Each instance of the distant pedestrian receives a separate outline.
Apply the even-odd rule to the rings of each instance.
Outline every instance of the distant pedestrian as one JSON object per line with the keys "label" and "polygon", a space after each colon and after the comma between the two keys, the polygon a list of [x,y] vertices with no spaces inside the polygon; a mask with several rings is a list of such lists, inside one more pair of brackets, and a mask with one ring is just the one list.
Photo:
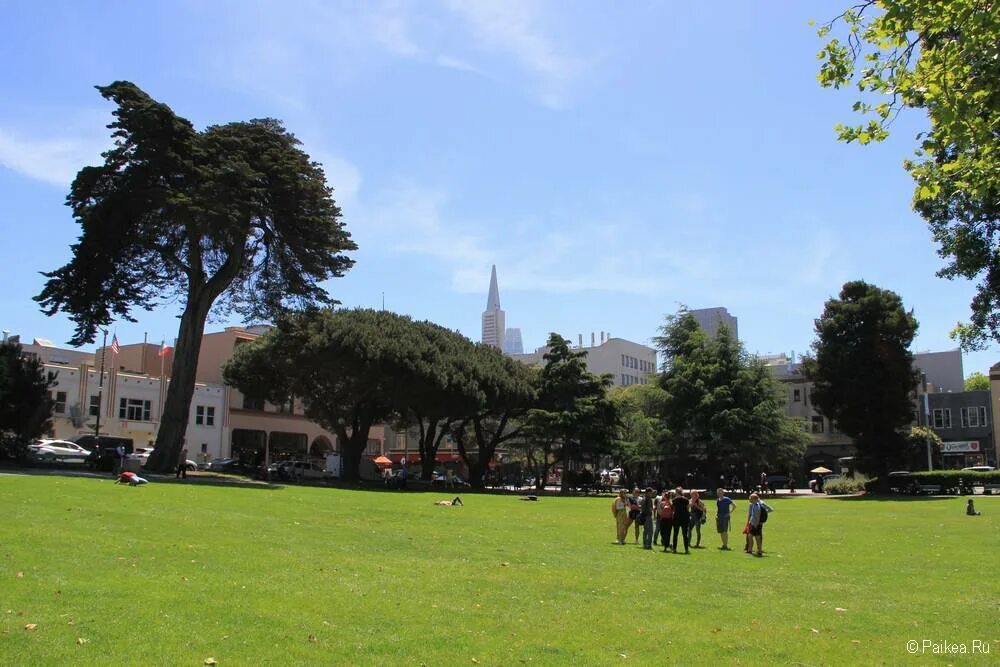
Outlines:
{"label": "distant pedestrian", "polygon": [[634,533],[634,542],[638,544],[640,527],[639,518],[641,513],[640,500],[641,493],[639,487],[634,487],[632,494],[629,497],[630,508],[629,513],[630,524],[635,526]]}
{"label": "distant pedestrian", "polygon": [[124,446],[119,444],[115,447],[113,455],[113,472],[115,476],[117,476],[124,471],[124,465],[126,454]]}
{"label": "distant pedestrian", "polygon": [[967,502],[966,515],[969,516],[980,516],[981,513],[975,509],[973,498],[969,498]]}
{"label": "distant pedestrian", "polygon": [[752,553],[753,546],[751,540],[756,544],[756,549],[755,556],[762,557],[763,527],[773,509],[761,500],[758,494],[751,494],[748,515],[748,530],[747,553]]}
{"label": "distant pedestrian", "polygon": [[175,478],[180,479],[187,479],[187,461],[188,451],[186,447],[183,447],[180,453],[177,465]]}
{"label": "distant pedestrian", "polygon": [[699,491],[692,491],[689,505],[690,523],[690,529],[697,537],[693,548],[701,548],[701,526],[706,520],[706,515],[707,511],[704,502],[701,500]]}
{"label": "distant pedestrian", "polygon": [[689,498],[682,493],[677,493],[671,502],[673,507],[672,550],[675,554],[678,546],[678,537],[682,538],[684,545],[684,552],[689,554],[690,538],[690,521]]}
{"label": "distant pedestrian", "polygon": [[660,526],[660,513],[666,494],[661,488],[660,493],[655,497],[654,510],[654,525],[653,546],[658,545],[658,540],[662,541]]}
{"label": "distant pedestrian", "polygon": [[731,498],[726,495],[723,489],[717,489],[717,503],[716,526],[721,539],[721,550],[729,550],[728,542],[730,529],[731,518],[735,505]]}
{"label": "distant pedestrian", "polygon": [[788,487],[791,494],[795,494],[796,492],[796,485],[794,477],[793,478],[790,474],[789,476]]}
{"label": "distant pedestrian", "polygon": [[628,514],[629,508],[628,496],[625,490],[621,489],[612,504],[612,513],[615,518],[616,528],[616,540],[618,544],[623,545],[628,532],[629,522]]}
{"label": "distant pedestrian", "polygon": [[652,544],[654,529],[653,523],[655,508],[654,510],[655,501],[654,492],[651,487],[646,487],[641,500],[641,509],[639,519],[643,527],[643,548],[648,550],[652,548]]}
{"label": "distant pedestrian", "polygon": [[664,553],[668,551],[670,547],[671,537],[670,537],[673,524],[673,507],[671,501],[675,494],[672,490],[662,495],[660,509],[658,514],[659,530]]}

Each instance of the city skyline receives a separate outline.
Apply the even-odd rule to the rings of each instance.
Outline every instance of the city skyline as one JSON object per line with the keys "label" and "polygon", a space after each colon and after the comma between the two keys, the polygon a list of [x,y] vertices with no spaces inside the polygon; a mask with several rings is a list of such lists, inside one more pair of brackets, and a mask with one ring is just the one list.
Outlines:
{"label": "city skyline", "polygon": [[[973,284],[934,277],[942,262],[922,220],[910,209],[914,183],[901,167],[925,121],[916,111],[902,114],[885,144],[863,148],[837,143],[833,126],[850,120],[852,96],[820,89],[816,81],[818,40],[808,20],[829,18],[825,2],[794,3],[769,16],[750,6],[662,6],[640,2],[621,12],[591,1],[572,8],[552,3],[418,3],[406,1],[303,6],[149,3],[125,7],[21,4],[7,8],[8,37],[0,50],[14,66],[0,73],[7,103],[0,111],[0,216],[4,221],[2,327],[14,333],[66,342],[73,330],[66,316],[45,317],[32,300],[44,283],[41,274],[64,264],[80,231],[63,202],[77,169],[98,159],[109,143],[110,108],[92,86],[129,79],[198,126],[263,117],[280,118],[302,141],[304,150],[323,164],[347,227],[359,246],[354,269],[326,286],[347,307],[384,307],[477,337],[484,277],[494,263],[502,269],[505,307],[516,316],[525,349],[541,347],[552,330],[566,337],[602,330],[646,344],[681,303],[693,309],[725,305],[740,321],[740,337],[751,353],[806,352],[813,338],[813,321],[846,280],[862,279],[899,293],[921,324],[914,350],[955,348],[947,332],[968,316]],[[177,334],[178,303],[110,325],[120,340],[172,341]],[[996,346],[965,356],[965,370],[986,372],[1000,357]],[[215,314],[207,330],[243,323],[234,317]]]}

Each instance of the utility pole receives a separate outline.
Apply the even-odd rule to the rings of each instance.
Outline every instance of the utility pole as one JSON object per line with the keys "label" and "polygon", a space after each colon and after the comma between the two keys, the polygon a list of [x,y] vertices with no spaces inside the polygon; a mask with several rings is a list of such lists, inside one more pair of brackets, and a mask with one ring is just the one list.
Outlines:
{"label": "utility pole", "polygon": [[99,379],[98,408],[95,426],[95,439],[99,438],[101,415],[103,403],[103,385],[105,364],[107,337],[106,328],[103,333],[103,337],[101,355],[101,365]]}

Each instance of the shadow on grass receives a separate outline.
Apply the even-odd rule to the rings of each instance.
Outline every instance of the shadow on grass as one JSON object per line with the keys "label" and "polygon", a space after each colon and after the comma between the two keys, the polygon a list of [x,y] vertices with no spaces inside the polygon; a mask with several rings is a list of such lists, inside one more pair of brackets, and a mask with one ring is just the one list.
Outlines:
{"label": "shadow on grass", "polygon": [[963,496],[919,496],[894,494],[884,495],[867,494],[863,495],[828,496],[830,499],[846,502],[918,502],[943,501],[950,501],[963,499]]}

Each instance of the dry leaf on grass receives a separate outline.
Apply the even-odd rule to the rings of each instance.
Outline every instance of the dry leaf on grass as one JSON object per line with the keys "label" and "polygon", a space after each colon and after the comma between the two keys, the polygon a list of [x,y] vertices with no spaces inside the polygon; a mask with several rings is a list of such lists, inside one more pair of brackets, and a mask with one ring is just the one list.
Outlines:
{"label": "dry leaf on grass", "polygon": [[511,564],[508,562],[502,562],[500,563],[501,567],[507,567]]}
{"label": "dry leaf on grass", "polygon": [[217,661],[213,658],[209,657],[210,658],[206,658],[203,662],[204,665],[210,665],[208,666],[216,665]]}
{"label": "dry leaf on grass", "polygon": [[37,624],[33,623],[29,623],[24,626],[25,630],[29,631],[33,631],[37,628]]}
{"label": "dry leaf on grass", "polygon": [[87,643],[91,640],[84,638],[77,638],[76,643],[79,645],[83,645]]}
{"label": "dry leaf on grass", "polygon": [[847,609],[839,607],[837,607],[836,606],[835,611],[840,612],[846,612],[847,610]]}
{"label": "dry leaf on grass", "polygon": [[19,571],[16,575],[17,578],[22,578],[24,577],[24,573],[23,571]]}
{"label": "dry leaf on grass", "polygon": [[308,641],[314,643],[318,642],[318,640],[315,634],[310,634],[308,637]]}

